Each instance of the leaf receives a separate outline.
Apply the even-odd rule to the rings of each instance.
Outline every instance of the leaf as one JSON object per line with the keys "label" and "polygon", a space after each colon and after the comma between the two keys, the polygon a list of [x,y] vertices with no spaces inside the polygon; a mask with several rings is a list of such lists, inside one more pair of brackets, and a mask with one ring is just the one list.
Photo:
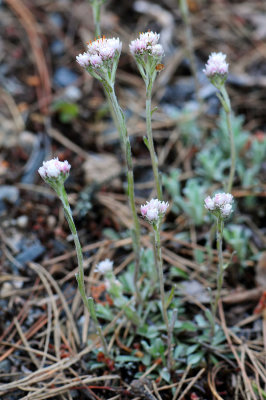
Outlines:
{"label": "leaf", "polygon": [[156,110],[157,112],[158,107],[154,107],[151,111],[151,117],[152,115]]}
{"label": "leaf", "polygon": [[160,376],[168,383],[170,383],[170,374],[166,368],[164,368],[160,370]]}
{"label": "leaf", "polygon": [[174,294],[175,289],[174,286],[173,286],[169,295],[168,299],[166,301],[166,309],[168,308],[172,301]]}
{"label": "leaf", "polygon": [[146,136],[145,137],[144,135],[143,140],[148,150],[150,150],[149,147],[149,145],[148,140]]}
{"label": "leaf", "polygon": [[122,362],[122,363],[126,362],[140,362],[140,358],[134,356],[124,355],[120,355],[115,358],[116,363],[117,362]]}
{"label": "leaf", "polygon": [[187,356],[193,353],[199,348],[200,344],[195,344],[193,345],[188,347],[186,351],[186,354]]}
{"label": "leaf", "polygon": [[199,352],[189,355],[189,357],[187,359],[187,364],[194,365],[199,363],[202,359],[204,355],[204,352],[203,351],[199,351]]}

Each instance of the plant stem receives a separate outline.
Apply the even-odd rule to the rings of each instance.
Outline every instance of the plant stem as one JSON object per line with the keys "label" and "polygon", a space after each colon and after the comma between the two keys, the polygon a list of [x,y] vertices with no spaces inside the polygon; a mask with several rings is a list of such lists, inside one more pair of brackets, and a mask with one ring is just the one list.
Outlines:
{"label": "plant stem", "polygon": [[158,159],[155,151],[152,132],[151,117],[152,116],[151,109],[151,94],[152,90],[151,83],[146,89],[146,127],[150,154],[153,172],[155,181],[157,194],[157,198],[161,201],[163,200],[162,191],[159,173],[158,166]]}
{"label": "plant stem", "polygon": [[93,18],[95,26],[95,37],[97,38],[101,36],[100,20],[101,2],[98,0],[94,1],[93,0],[92,6],[93,14]]}
{"label": "plant stem", "polygon": [[224,109],[226,113],[226,120],[228,132],[229,134],[230,142],[231,162],[230,171],[227,188],[227,192],[229,193],[231,192],[235,174],[236,154],[234,139],[234,135],[232,127],[232,118],[231,116],[232,112],[230,100],[228,94],[224,85],[223,85],[220,90],[224,100],[224,102],[222,102]]}
{"label": "plant stem", "polygon": [[190,66],[192,74],[194,78],[195,86],[195,90],[197,102],[201,105],[202,101],[199,95],[200,86],[199,81],[197,75],[196,63],[193,44],[193,36],[190,22],[189,11],[187,3],[187,0],[181,0],[179,1],[180,5],[180,9],[182,17],[185,27],[185,35],[187,54],[190,62]]}
{"label": "plant stem", "polygon": [[85,306],[89,312],[94,322],[104,350],[105,355],[108,356],[108,350],[106,341],[104,336],[99,322],[96,315],[94,304],[92,298],[88,299],[86,295],[86,291],[84,281],[84,274],[83,257],[82,250],[73,218],[72,215],[67,196],[64,186],[62,185],[58,194],[61,201],[63,205],[65,215],[70,229],[73,236],[75,245],[78,262],[78,269],[79,271],[76,277],[78,284],[78,288],[83,301]]}
{"label": "plant stem", "polygon": [[[214,326],[212,330],[214,329],[215,325],[215,319],[218,305],[221,295],[221,291],[223,284],[224,271],[223,254],[222,250],[223,234],[224,222],[222,217],[218,215],[217,219],[216,238],[217,243],[218,259],[217,281],[217,290],[214,303],[212,310],[213,316]],[[213,330],[212,335],[213,337],[214,332]]]}
{"label": "plant stem", "polygon": [[121,141],[122,151],[123,151],[126,164],[127,174],[128,190],[128,194],[129,202],[133,218],[134,227],[132,230],[132,236],[133,246],[135,254],[135,264],[134,281],[137,298],[140,303],[141,301],[141,297],[140,292],[138,286],[138,280],[140,264],[140,226],[138,218],[135,204],[134,183],[133,166],[130,141],[125,122],[125,118],[123,112],[118,103],[116,95],[114,89],[114,87],[109,84],[105,84],[104,86],[107,97],[112,108],[112,115],[114,119],[114,122],[119,133]]}
{"label": "plant stem", "polygon": [[160,294],[162,306],[162,313],[165,325],[166,325],[167,332],[168,338],[168,362],[167,364],[170,370],[171,367],[171,330],[169,324],[169,322],[167,312],[167,307],[165,299],[164,283],[163,272],[163,266],[161,250],[160,231],[159,227],[154,227],[154,234],[156,250],[156,256],[157,260],[158,270],[160,289]]}

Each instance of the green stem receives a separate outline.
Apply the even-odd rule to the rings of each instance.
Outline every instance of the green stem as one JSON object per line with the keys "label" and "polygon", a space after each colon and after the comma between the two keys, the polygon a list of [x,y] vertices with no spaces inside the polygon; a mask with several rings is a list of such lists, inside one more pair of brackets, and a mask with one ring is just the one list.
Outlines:
{"label": "green stem", "polygon": [[202,105],[202,100],[199,95],[200,87],[199,81],[197,75],[196,63],[193,44],[193,36],[190,21],[188,5],[187,4],[187,0],[180,0],[180,8],[182,17],[185,27],[185,35],[187,54],[190,62],[190,66],[192,74],[194,78],[195,86],[195,90],[197,102]]}
{"label": "green stem", "polygon": [[167,307],[165,299],[164,283],[163,272],[163,265],[161,249],[160,233],[160,229],[158,227],[154,227],[154,234],[156,250],[156,254],[158,269],[159,280],[160,290],[160,294],[162,306],[162,313],[165,325],[166,325],[167,332],[168,338],[168,362],[167,364],[170,370],[172,356],[171,358],[171,329],[170,329],[168,317],[167,312]]}
{"label": "green stem", "polygon": [[[162,191],[159,173],[158,166],[158,159],[155,151],[152,132],[151,117],[152,116],[151,109],[151,96],[152,88],[147,87],[146,90],[146,126],[148,139],[149,149],[151,160],[154,177],[155,181],[157,194],[157,198],[161,201],[163,200]],[[148,85],[151,86],[153,85]]]}
{"label": "green stem", "polygon": [[95,26],[95,34],[96,38],[100,37],[101,35],[100,20],[100,16],[101,4],[99,1],[95,1],[92,3],[93,17],[93,18]]}
{"label": "green stem", "polygon": [[224,85],[223,85],[220,90],[224,100],[223,106],[226,113],[226,120],[228,132],[229,134],[230,142],[231,162],[230,171],[227,188],[227,192],[229,193],[231,192],[235,174],[236,154],[234,139],[234,135],[232,127],[232,121],[231,113],[232,115],[230,100],[228,94]]}
{"label": "green stem", "polygon": [[222,217],[218,215],[217,220],[217,226],[216,230],[217,238],[216,237],[217,243],[218,260],[217,281],[217,288],[214,305],[212,310],[213,314],[213,315],[214,327],[215,325],[215,319],[218,305],[221,295],[221,290],[223,285],[224,273],[223,253],[222,250],[223,234],[224,222]]}
{"label": "green stem", "polygon": [[132,230],[133,242],[133,246],[135,254],[135,267],[134,280],[136,293],[138,301],[141,302],[141,297],[140,292],[138,286],[138,280],[140,264],[140,226],[138,218],[135,204],[134,183],[133,166],[130,141],[125,122],[125,118],[123,112],[118,103],[116,95],[114,89],[114,87],[109,84],[105,83],[104,86],[106,94],[112,107],[112,115],[114,119],[114,122],[119,133],[121,141],[122,151],[123,151],[126,164],[127,171],[128,193],[129,202],[133,218],[134,227]]}
{"label": "green stem", "polygon": [[85,306],[88,310],[94,322],[104,350],[105,355],[108,356],[108,350],[106,341],[104,336],[99,322],[97,318],[93,302],[93,299],[89,300],[86,295],[86,292],[84,280],[84,274],[83,257],[82,250],[73,218],[72,215],[67,196],[64,186],[62,185],[58,194],[63,205],[65,215],[74,240],[78,262],[78,269],[79,271],[76,277],[78,284],[78,288],[83,301]]}

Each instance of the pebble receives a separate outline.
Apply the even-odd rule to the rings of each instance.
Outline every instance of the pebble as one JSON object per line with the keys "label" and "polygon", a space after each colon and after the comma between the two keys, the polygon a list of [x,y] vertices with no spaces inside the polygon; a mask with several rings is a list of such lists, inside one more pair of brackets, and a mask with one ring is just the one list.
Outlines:
{"label": "pebble", "polygon": [[81,90],[77,87],[73,85],[69,85],[65,90],[65,96],[71,101],[75,101],[79,100],[82,96],[82,94]]}
{"label": "pebble", "polygon": [[65,49],[63,41],[57,39],[53,41],[50,47],[51,49],[51,53],[54,55],[62,55],[64,53]]}
{"label": "pebble", "polygon": [[0,373],[2,373],[6,374],[11,372],[11,362],[7,359],[6,359],[0,362]]}
{"label": "pebble", "polygon": [[50,215],[47,218],[47,224],[48,228],[53,229],[55,226],[57,221],[55,217],[56,216]]}
{"label": "pebble", "polygon": [[53,78],[55,84],[60,87],[66,87],[72,84],[77,80],[79,76],[73,71],[65,67],[59,67],[56,71]]}
{"label": "pebble", "polygon": [[27,262],[36,260],[39,257],[45,252],[45,247],[40,244],[41,243],[37,241],[32,245],[27,248],[23,251],[16,257],[16,261],[22,265],[23,266],[25,266]]}
{"label": "pebble", "polygon": [[15,186],[7,185],[4,185],[0,186],[0,201],[5,200],[13,204],[18,200],[19,196],[19,191]]}
{"label": "pebble", "polygon": [[18,217],[16,221],[18,227],[24,229],[22,228],[26,228],[28,224],[28,216],[24,215],[22,215]]}

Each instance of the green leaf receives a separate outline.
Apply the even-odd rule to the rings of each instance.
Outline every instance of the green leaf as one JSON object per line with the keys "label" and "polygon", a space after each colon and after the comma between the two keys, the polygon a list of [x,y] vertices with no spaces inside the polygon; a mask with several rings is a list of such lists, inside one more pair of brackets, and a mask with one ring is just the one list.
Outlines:
{"label": "green leaf", "polygon": [[197,328],[194,323],[193,323],[189,321],[183,321],[177,320],[174,327],[178,329],[180,331],[188,331],[193,332],[197,331]]}
{"label": "green leaf", "polygon": [[198,349],[200,345],[199,344],[195,344],[193,345],[188,347],[186,351],[186,354],[187,356],[193,353]]}
{"label": "green leaf", "polygon": [[144,142],[148,150],[149,150],[149,144],[148,140],[146,136],[144,136],[143,139]]}
{"label": "green leaf", "polygon": [[203,351],[199,351],[199,352],[192,354],[189,355],[187,359],[187,363],[191,365],[194,365],[199,363],[202,359],[204,355],[204,352]]}
{"label": "green leaf", "polygon": [[158,107],[154,107],[151,111],[151,117],[152,115],[156,110],[157,112]]}
{"label": "green leaf", "polygon": [[53,110],[59,113],[59,118],[62,123],[68,123],[75,119],[79,113],[79,108],[77,104],[73,103],[67,102],[61,100],[59,101],[54,103],[52,107]]}
{"label": "green leaf", "polygon": [[160,376],[168,383],[170,383],[171,379],[170,374],[166,368],[164,368],[160,370]]}
{"label": "green leaf", "polygon": [[183,279],[188,279],[189,277],[189,275],[184,271],[178,267],[174,266],[172,266],[170,270],[170,272],[171,276],[176,277],[185,278]]}
{"label": "green leaf", "polygon": [[169,295],[168,299],[166,301],[166,309],[168,308],[172,301],[174,294],[175,289],[174,286],[173,286]]}
{"label": "green leaf", "polygon": [[138,357],[126,355],[120,355],[115,358],[116,363],[117,362],[123,362],[121,363],[128,362],[138,362],[143,361]]}

